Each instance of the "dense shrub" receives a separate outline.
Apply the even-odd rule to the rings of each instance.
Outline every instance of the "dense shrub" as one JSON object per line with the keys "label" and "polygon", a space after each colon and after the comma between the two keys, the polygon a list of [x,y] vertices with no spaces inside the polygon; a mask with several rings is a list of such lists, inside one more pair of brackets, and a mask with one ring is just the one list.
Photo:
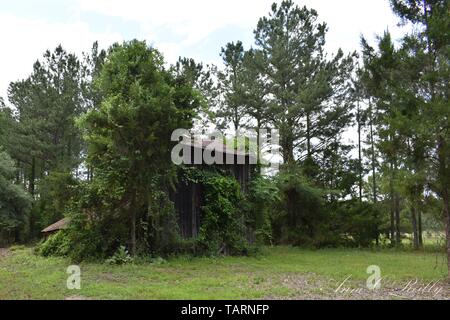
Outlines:
{"label": "dense shrub", "polygon": [[[179,233],[178,221],[173,204],[169,199],[167,191],[157,189],[156,186],[164,185],[159,181],[155,181],[155,186],[149,196],[147,205],[142,210],[137,222],[138,255],[145,256],[167,256],[177,254],[199,255],[238,254],[251,254],[254,250],[249,246],[246,236],[246,226],[247,222],[245,212],[242,208],[243,197],[239,184],[235,178],[226,173],[218,171],[205,171],[192,168],[185,169],[182,178],[186,182],[195,181],[203,185],[202,214],[201,225],[198,237],[193,239],[182,239]],[[78,185],[76,195],[66,207],[65,215],[70,218],[70,225],[64,232],[64,238],[60,234],[45,241],[40,247],[39,252],[45,255],[67,255],[76,261],[87,260],[104,260],[109,258],[108,262],[120,260],[121,254],[120,247],[129,243],[129,218],[127,210],[123,210],[124,205],[112,186],[108,189],[104,188],[104,184],[96,180],[88,182],[83,182]]]}
{"label": "dense shrub", "polygon": [[140,220],[140,228],[143,234],[138,245],[138,252],[144,255],[150,253],[155,256],[162,255],[166,256],[172,254],[185,253],[187,249],[190,253],[189,246],[184,246],[184,243],[181,238],[178,223],[178,218],[175,211],[174,204],[170,200],[167,192],[157,189],[156,184],[150,197],[148,209],[145,216]]}
{"label": "dense shrub", "polygon": [[37,223],[40,230],[53,223],[63,218],[65,210],[72,198],[72,197],[76,195],[79,182],[69,171],[61,171],[63,172],[54,171],[39,181],[38,188],[39,198],[36,205],[38,219]]}
{"label": "dense shrub", "polygon": [[71,242],[71,248],[69,255],[74,261],[89,260],[100,260],[105,259],[113,255],[122,244],[127,243],[129,237],[128,218],[121,210],[117,200],[114,196],[114,192],[101,188],[103,186],[93,182],[85,182],[80,184],[77,190],[77,195],[69,204],[66,209],[65,215],[70,218],[70,222],[69,227],[65,231]]}
{"label": "dense shrub", "polygon": [[36,248],[36,252],[46,257],[51,256],[68,256],[70,253],[72,247],[72,243],[70,238],[65,230],[62,230],[50,236],[39,244]]}
{"label": "dense shrub", "polygon": [[335,235],[338,239],[339,244],[349,246],[367,247],[373,244],[377,236],[377,230],[379,231],[380,220],[377,206],[372,203],[364,202],[360,202],[356,200],[350,200],[336,203],[334,211],[330,217],[330,226],[334,231]]}
{"label": "dense shrub", "polygon": [[280,199],[280,193],[278,187],[273,179],[260,176],[258,176],[250,183],[249,190],[244,202],[244,208],[246,212],[247,226],[248,226],[250,235],[254,235],[257,244],[273,244],[271,217],[271,213],[279,209]]}
{"label": "dense shrub", "polygon": [[32,205],[32,198],[24,191],[23,187],[13,182],[16,174],[16,170],[14,162],[8,154],[0,148],[0,246],[7,245],[13,242],[19,242],[25,240],[26,228],[26,222],[31,211]]}
{"label": "dense shrub", "polygon": [[131,263],[133,260],[128,251],[124,246],[120,246],[113,256],[107,259],[105,262],[112,265],[121,265]]}
{"label": "dense shrub", "polygon": [[184,168],[183,180],[190,181],[202,184],[204,191],[202,205],[202,214],[200,231],[195,248],[197,254],[206,254],[210,255],[225,254],[237,255],[242,254],[247,254],[249,250],[248,242],[246,238],[246,228],[244,211],[241,207],[243,197],[240,186],[234,177],[220,171],[208,170],[200,170],[193,168]]}
{"label": "dense shrub", "polygon": [[324,198],[321,190],[311,185],[297,166],[291,166],[283,169],[276,178],[276,182],[279,190],[279,200],[278,209],[272,213],[271,218],[274,239],[277,243],[307,246],[321,246],[324,239],[328,238],[326,231],[327,216],[323,206]]}

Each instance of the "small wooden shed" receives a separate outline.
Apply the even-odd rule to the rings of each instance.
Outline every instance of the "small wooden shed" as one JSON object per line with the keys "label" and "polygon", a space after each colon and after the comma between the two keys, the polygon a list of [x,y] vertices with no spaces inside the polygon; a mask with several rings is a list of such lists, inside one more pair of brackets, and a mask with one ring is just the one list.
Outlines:
{"label": "small wooden shed", "polygon": [[[191,182],[187,184],[179,183],[176,187],[176,191],[170,194],[170,199],[173,201],[175,209],[178,215],[180,232],[183,238],[190,238],[198,236],[200,230],[201,220],[201,210],[203,194],[203,185]],[[256,160],[253,155],[244,152],[231,149],[224,144],[221,148],[222,152],[216,156],[223,159],[223,164],[215,164],[211,165],[203,164],[195,164],[187,165],[204,170],[210,170],[214,168],[220,169],[235,177],[244,193],[248,191],[248,186],[252,177],[256,172]],[[193,144],[191,149],[192,163],[194,163],[194,156],[195,152],[202,152],[211,145],[212,141],[202,141],[202,144]]]}
{"label": "small wooden shed", "polygon": [[[198,236],[201,223],[201,212],[203,187],[200,183],[180,183],[176,186],[176,190],[169,195],[174,204],[175,209],[178,215],[178,219],[181,236],[184,238],[190,238]],[[230,176],[234,176],[239,183],[243,192],[247,192],[249,183],[256,170],[256,160],[254,156],[248,153],[231,149],[224,144],[221,152],[217,156],[223,159],[223,164],[218,164],[208,165],[203,163],[189,165],[204,170],[211,170],[211,168],[218,168],[230,174]],[[69,222],[68,218],[64,218],[41,231],[44,236],[47,237],[61,230],[66,229]],[[191,151],[192,159],[191,163],[195,163],[194,158],[195,153],[203,153],[211,145],[212,141],[202,141],[202,144],[191,144]]]}
{"label": "small wooden shed", "polygon": [[66,229],[69,222],[69,220],[68,218],[64,218],[51,225],[42,230],[41,232],[46,238],[55,233],[61,230]]}

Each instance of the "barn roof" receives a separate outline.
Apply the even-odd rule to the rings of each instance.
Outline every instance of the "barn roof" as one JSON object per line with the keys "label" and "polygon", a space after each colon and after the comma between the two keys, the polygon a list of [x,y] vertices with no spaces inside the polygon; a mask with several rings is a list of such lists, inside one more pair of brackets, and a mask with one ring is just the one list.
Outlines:
{"label": "barn roof", "polygon": [[214,148],[216,149],[216,151],[221,149],[223,154],[227,154],[241,156],[245,156],[251,158],[256,159],[256,157],[253,153],[245,151],[237,150],[230,147],[225,143],[215,140],[201,140],[201,143],[193,142],[189,143],[183,142],[181,142],[181,144],[201,149]]}
{"label": "barn roof", "polygon": [[68,218],[64,218],[51,225],[47,227],[41,231],[43,233],[47,233],[56,231],[64,229],[66,229],[68,224],[69,220]]}

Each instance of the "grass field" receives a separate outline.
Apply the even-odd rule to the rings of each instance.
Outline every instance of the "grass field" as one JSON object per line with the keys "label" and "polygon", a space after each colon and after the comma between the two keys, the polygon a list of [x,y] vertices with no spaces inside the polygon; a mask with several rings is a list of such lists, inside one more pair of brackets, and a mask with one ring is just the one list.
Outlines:
{"label": "grass field", "polygon": [[[321,299],[325,298],[338,299],[385,299],[418,298],[436,299],[449,298],[449,287],[445,283],[447,268],[444,254],[429,252],[413,252],[384,249],[379,251],[373,250],[331,249],[314,251],[287,247],[264,248],[260,255],[252,257],[194,258],[175,258],[159,264],[142,262],[121,266],[87,263],[81,265],[81,290],[70,290],[66,288],[67,268],[71,263],[65,258],[44,258],[34,255],[31,248],[13,248],[0,252],[0,299]],[[366,289],[367,269],[368,265],[376,265],[380,267],[382,279],[382,290],[372,291]],[[425,291],[423,287],[431,282],[436,283],[432,290]],[[404,290],[409,284],[410,292]]]}

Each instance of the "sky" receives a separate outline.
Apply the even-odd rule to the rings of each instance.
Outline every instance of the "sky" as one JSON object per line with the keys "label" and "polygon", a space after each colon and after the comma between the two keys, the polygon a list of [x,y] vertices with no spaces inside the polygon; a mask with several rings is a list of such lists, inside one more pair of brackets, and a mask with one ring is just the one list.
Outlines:
{"label": "sky", "polygon": [[[273,0],[125,0],[0,0],[0,42],[2,46],[0,53],[0,95],[6,99],[7,91],[10,82],[25,78],[31,73],[33,64],[48,49],[53,49],[60,43],[67,50],[78,54],[89,51],[94,41],[98,40],[101,47],[106,48],[113,43],[136,38],[147,42],[162,51],[168,64],[175,62],[179,56],[190,57],[202,62],[220,64],[220,50],[227,42],[241,40],[247,48],[253,45],[253,31],[260,17],[268,14]],[[398,19],[392,14],[387,0],[294,0],[298,5],[313,8],[318,11],[320,20],[328,22],[329,30],[327,41],[327,49],[331,54],[340,47],[347,52],[358,50],[361,33],[371,41],[388,28],[395,38],[400,38],[403,32],[397,26]]]}

